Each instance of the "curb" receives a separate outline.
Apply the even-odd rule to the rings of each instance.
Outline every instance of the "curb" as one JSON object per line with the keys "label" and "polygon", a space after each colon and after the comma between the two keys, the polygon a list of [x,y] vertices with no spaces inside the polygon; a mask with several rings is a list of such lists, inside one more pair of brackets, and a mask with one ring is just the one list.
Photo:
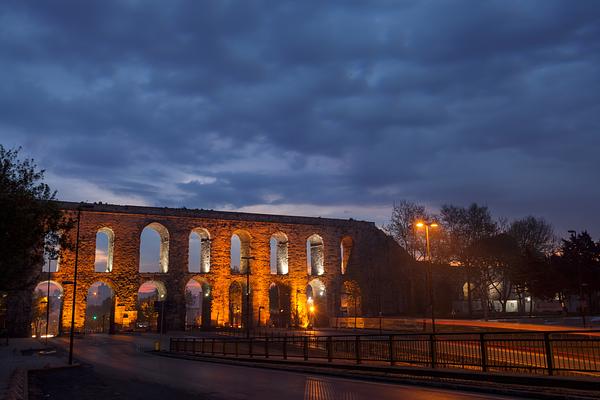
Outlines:
{"label": "curb", "polygon": [[[525,387],[521,384],[512,383],[512,388],[509,383],[496,380],[496,375],[489,375],[486,382],[479,380],[440,374],[440,371],[423,369],[417,370],[407,370],[383,371],[372,369],[358,369],[353,365],[323,365],[307,364],[291,361],[250,359],[238,359],[214,356],[198,356],[165,352],[150,351],[149,353],[159,356],[197,361],[285,371],[309,373],[364,381],[421,386],[427,386],[440,389],[447,389],[499,395],[505,395],[546,400],[558,400],[575,399],[586,400],[599,398],[599,391],[576,390],[563,387],[541,386]],[[600,381],[593,382],[600,386]],[[504,375],[504,379],[511,376]],[[437,374],[428,374],[432,371]]]}
{"label": "curb", "polygon": [[10,377],[7,391],[3,400],[29,400],[29,372],[35,372],[50,371],[75,368],[81,367],[81,364],[74,363],[76,364],[53,367],[37,368],[27,369],[17,368]]}
{"label": "curb", "polygon": [[27,370],[23,369],[17,368],[10,377],[8,387],[4,400],[28,400],[29,397],[28,392],[28,374]]}

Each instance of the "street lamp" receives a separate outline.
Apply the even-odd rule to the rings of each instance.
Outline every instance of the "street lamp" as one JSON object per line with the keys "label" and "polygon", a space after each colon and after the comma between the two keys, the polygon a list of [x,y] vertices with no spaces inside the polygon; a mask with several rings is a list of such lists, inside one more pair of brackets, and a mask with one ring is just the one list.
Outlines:
{"label": "street lamp", "polygon": [[77,283],[78,261],[79,242],[80,230],[80,224],[81,214],[82,208],[93,208],[93,206],[88,204],[81,203],[77,208],[77,223],[76,236],[75,259],[74,267],[73,286],[72,313],[71,316],[70,337],[69,342],[69,357],[68,361],[69,365],[72,365],[73,359],[74,330],[75,318],[76,295]]}
{"label": "street lamp", "polygon": [[295,312],[296,316],[295,321],[296,328],[299,328],[300,323],[299,322],[299,299],[300,289],[296,289],[296,291]]}
{"label": "street lamp", "polygon": [[434,298],[433,290],[432,273],[432,266],[430,245],[429,230],[437,228],[440,226],[435,222],[429,222],[419,221],[414,225],[419,229],[425,229],[426,245],[427,272],[427,276],[429,296],[430,300],[431,314],[432,332],[435,333],[436,332],[435,321]]}
{"label": "street lamp", "polygon": [[49,254],[48,256],[48,266],[47,287],[47,297],[46,318],[46,323],[45,342],[46,346],[48,342],[49,328],[50,306],[50,281],[51,275],[50,271],[51,265],[51,258]]}
{"label": "street lamp", "polygon": [[312,297],[309,297],[307,300],[309,316],[309,324],[311,329],[315,328],[314,327],[314,318],[315,308],[314,301]]}
{"label": "street lamp", "polygon": [[261,323],[261,310],[265,309],[263,308],[265,307],[261,305],[260,307],[259,305],[258,312],[258,319],[257,326],[260,327]]}
{"label": "street lamp", "polygon": [[250,260],[254,260],[255,257],[246,256],[242,256],[241,259],[246,261],[246,338],[250,338],[250,294]]}

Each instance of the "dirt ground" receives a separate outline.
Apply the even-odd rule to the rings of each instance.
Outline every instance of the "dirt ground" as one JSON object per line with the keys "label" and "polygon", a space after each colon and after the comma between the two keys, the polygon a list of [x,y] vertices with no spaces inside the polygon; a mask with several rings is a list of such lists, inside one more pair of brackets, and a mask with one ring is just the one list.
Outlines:
{"label": "dirt ground", "polygon": [[100,399],[104,400],[113,399],[142,400],[187,399],[208,399],[197,394],[153,383],[144,382],[136,380],[124,380],[96,374],[92,366],[85,366],[62,369],[54,369],[38,371],[30,371],[29,376],[29,399],[34,400],[49,399],[63,400],[93,400]]}

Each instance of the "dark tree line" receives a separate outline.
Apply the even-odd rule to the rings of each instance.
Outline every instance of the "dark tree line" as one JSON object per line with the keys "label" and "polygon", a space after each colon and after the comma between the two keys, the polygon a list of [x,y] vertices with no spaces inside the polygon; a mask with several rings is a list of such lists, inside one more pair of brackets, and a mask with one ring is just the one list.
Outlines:
{"label": "dark tree line", "polygon": [[527,297],[564,302],[570,296],[576,296],[595,311],[599,307],[593,301],[600,290],[600,242],[594,242],[587,232],[573,233],[568,238],[557,241],[552,226],[543,219],[530,216],[512,221],[494,218],[487,207],[473,204],[467,207],[443,205],[438,214],[428,213],[423,205],[403,200],[394,206],[390,223],[384,228],[417,261],[424,261],[425,253],[424,235],[415,226],[415,222],[420,220],[435,221],[440,227],[430,229],[432,261],[439,266],[454,266],[465,282],[464,291],[471,315],[474,299],[481,300],[484,316],[492,309],[492,301],[498,301],[503,312],[509,299],[517,299],[520,312],[532,312],[525,309]]}
{"label": "dark tree line", "polygon": [[16,336],[27,335],[31,312],[32,292],[35,285],[39,280],[45,255],[54,259],[58,257],[58,249],[70,247],[65,234],[74,225],[70,219],[65,218],[55,202],[55,192],[43,182],[44,171],[38,169],[32,159],[19,159],[19,150],[7,150],[0,144],[0,313],[1,327]]}

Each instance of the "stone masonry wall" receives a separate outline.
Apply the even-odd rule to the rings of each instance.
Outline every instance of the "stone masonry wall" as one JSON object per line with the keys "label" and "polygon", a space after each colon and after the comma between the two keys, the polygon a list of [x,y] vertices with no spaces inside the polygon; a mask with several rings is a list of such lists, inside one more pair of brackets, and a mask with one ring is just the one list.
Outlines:
{"label": "stone masonry wall", "polygon": [[[230,272],[230,239],[235,231],[246,231],[250,237],[251,272],[250,281],[252,296],[252,325],[256,324],[260,306],[261,325],[269,319],[269,288],[272,283],[284,284],[290,288],[290,309],[304,324],[307,320],[306,285],[316,277],[326,286],[326,310],[318,310],[327,318],[339,315],[341,291],[345,281],[354,281],[360,286],[362,315],[406,312],[410,282],[406,279],[407,257],[399,246],[372,223],[360,221],[196,210],[71,203],[63,202],[60,207],[77,219],[78,207],[81,211],[79,242],[76,314],[76,328],[81,330],[85,321],[86,296],[92,283],[101,281],[111,286],[116,296],[115,322],[119,325],[132,327],[135,322],[138,288],[145,282],[151,280],[162,282],[167,292],[166,325],[168,329],[183,329],[185,321],[185,285],[192,278],[210,286],[212,300],[211,325],[225,325],[229,320],[229,287],[235,280],[245,286],[246,276]],[[169,232],[168,273],[139,273],[139,251],[141,231],[150,223],[161,223]],[[204,228],[210,234],[210,271],[206,273],[188,273],[188,246],[190,233],[197,228]],[[111,273],[94,271],[96,232],[103,228],[110,228],[114,233],[113,266]],[[278,231],[287,235],[289,272],[285,275],[270,274],[270,237]],[[323,238],[324,274],[317,277],[307,275],[306,241],[313,233]],[[73,280],[75,251],[64,251],[61,257],[59,270],[50,278],[60,284]],[[70,326],[73,285],[67,284],[62,286],[64,291],[62,322],[64,327]],[[341,274],[341,242],[344,237],[352,238],[352,249],[348,258],[346,275]],[[75,244],[76,232],[74,228],[70,233]]]}

